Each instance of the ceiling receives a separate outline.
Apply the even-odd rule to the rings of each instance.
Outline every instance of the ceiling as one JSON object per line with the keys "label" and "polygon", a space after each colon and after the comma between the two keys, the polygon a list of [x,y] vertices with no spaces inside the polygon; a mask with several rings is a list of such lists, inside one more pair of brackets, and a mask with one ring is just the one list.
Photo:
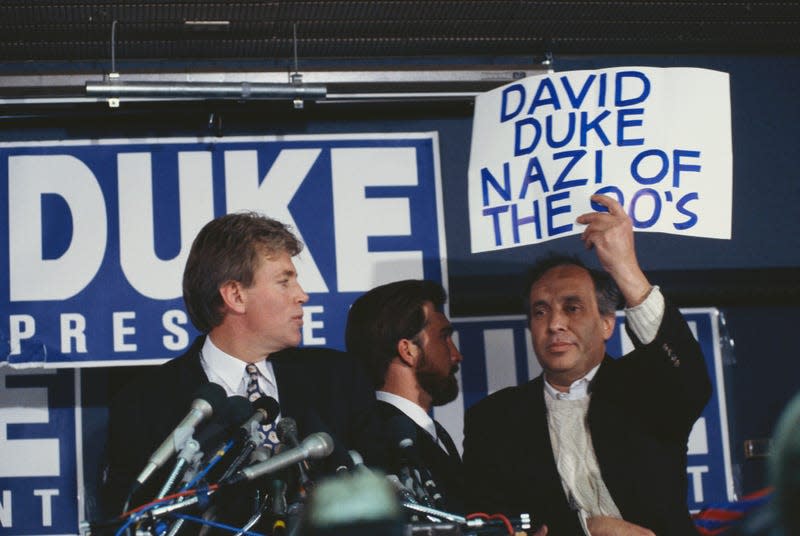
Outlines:
{"label": "ceiling", "polygon": [[4,0],[0,6],[0,57],[6,62],[80,62],[111,61],[113,21],[116,61],[205,62],[238,60],[287,61],[293,59],[295,43],[300,61],[384,61],[388,58],[413,59],[436,57],[492,57],[516,55],[538,58],[548,54],[654,53],[659,54],[707,53],[800,53],[800,2],[670,1],[337,0],[295,1],[122,0],[118,1],[76,0]]}
{"label": "ceiling", "polygon": [[[466,99],[509,81],[545,71],[552,57],[557,65],[559,56],[610,54],[800,54],[800,2],[657,1],[391,0],[215,0],[2,0],[0,8],[0,107],[7,108],[107,102],[113,106],[120,90],[128,99],[177,100],[208,99],[278,99],[273,94],[286,98],[302,108],[302,101],[354,102],[361,98],[427,98],[432,94]],[[131,97],[134,85],[158,84]],[[88,86],[98,81],[102,86],[94,94]],[[308,97],[313,90],[325,97]]]}

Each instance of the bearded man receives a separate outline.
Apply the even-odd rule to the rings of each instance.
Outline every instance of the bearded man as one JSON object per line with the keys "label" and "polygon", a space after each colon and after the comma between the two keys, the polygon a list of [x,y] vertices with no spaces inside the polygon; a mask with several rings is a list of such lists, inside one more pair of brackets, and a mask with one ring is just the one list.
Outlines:
{"label": "bearded man", "polygon": [[429,415],[432,407],[446,404],[457,397],[459,390],[456,374],[463,357],[452,340],[453,327],[442,309],[446,299],[446,292],[440,284],[430,280],[404,280],[383,285],[370,290],[355,301],[349,313],[346,330],[346,349],[363,362],[376,390],[377,412],[383,423],[383,439],[386,444],[385,455],[381,460],[366,460],[367,464],[379,467],[390,473],[397,474],[410,467],[420,470],[424,480],[432,481],[435,487],[426,490],[432,497],[438,494],[440,498],[432,499],[435,506],[451,512],[463,512],[462,493],[464,489],[460,455],[446,430]]}

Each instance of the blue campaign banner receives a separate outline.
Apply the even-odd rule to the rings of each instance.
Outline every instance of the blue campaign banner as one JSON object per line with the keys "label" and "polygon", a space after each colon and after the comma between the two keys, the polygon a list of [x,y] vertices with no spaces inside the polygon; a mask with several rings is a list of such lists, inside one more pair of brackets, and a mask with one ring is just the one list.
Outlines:
{"label": "blue campaign banner", "polygon": [[156,363],[178,356],[197,335],[185,312],[181,294],[182,271],[193,238],[206,222],[225,213],[252,209],[291,225],[307,247],[295,261],[301,283],[311,298],[304,308],[303,344],[342,348],[346,310],[355,297],[374,286],[397,279],[420,278],[447,281],[437,134],[431,133],[224,138],[97,140],[0,144],[0,190],[8,192],[0,201],[0,263],[10,270],[0,283],[0,337],[10,365],[48,367]]}
{"label": "blue campaign banner", "polygon": [[61,535],[78,533],[79,520],[83,513],[81,488],[82,482],[80,427],[79,373],[75,370],[60,370],[14,371],[6,367],[0,367],[0,534],[29,535]]}
{"label": "blue campaign banner", "polygon": [[[539,375],[541,370],[532,348],[527,322],[524,316],[453,318],[454,337],[464,356],[460,372],[462,392],[457,400],[450,404],[434,410],[436,418],[444,423],[459,446],[463,439],[463,418],[464,410],[491,393],[508,386],[521,384]],[[714,395],[693,428],[688,444],[689,508],[694,511],[711,504],[737,500],[733,482],[721,349],[718,324],[720,313],[716,308],[681,310],[702,348],[711,378]],[[607,345],[608,354],[619,357],[631,350],[633,346],[624,329],[624,314],[619,312],[615,331]]]}

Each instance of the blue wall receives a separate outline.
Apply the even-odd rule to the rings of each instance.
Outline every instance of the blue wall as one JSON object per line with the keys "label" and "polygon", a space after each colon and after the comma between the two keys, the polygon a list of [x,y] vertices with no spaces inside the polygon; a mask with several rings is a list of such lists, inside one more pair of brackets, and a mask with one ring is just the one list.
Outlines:
{"label": "blue wall", "polygon": [[[800,152],[800,111],[795,88],[800,87],[800,58],[744,56],[704,57],[612,57],[555,58],[555,70],[588,69],[623,65],[704,67],[730,72],[734,155],[733,239],[726,241],[645,233],[636,236],[641,264],[680,306],[718,306],[727,316],[729,333],[736,343],[735,363],[728,368],[729,402],[734,461],[739,463],[744,493],[765,485],[763,461],[743,461],[742,443],[745,439],[768,437],[782,408],[799,387],[800,367],[796,358],[794,329],[800,324],[800,220],[800,174],[797,163]],[[198,104],[186,106],[123,105],[115,111],[99,105],[74,112],[53,111],[25,118],[0,118],[0,139],[7,141],[73,138],[209,135],[209,111],[222,117],[222,135],[349,132],[435,131],[439,134],[452,314],[460,316],[520,313],[519,276],[531,259],[554,248],[582,254],[582,245],[575,236],[542,245],[477,254],[470,254],[466,182],[471,130],[471,106],[464,104],[383,104],[308,106],[302,111],[291,110],[289,104]],[[108,382],[110,394],[128,374],[105,369],[85,371],[85,383]],[[97,410],[96,420],[105,419],[102,397],[84,402]],[[85,443],[90,449],[99,450],[94,440]],[[87,475],[88,485],[97,476]]]}

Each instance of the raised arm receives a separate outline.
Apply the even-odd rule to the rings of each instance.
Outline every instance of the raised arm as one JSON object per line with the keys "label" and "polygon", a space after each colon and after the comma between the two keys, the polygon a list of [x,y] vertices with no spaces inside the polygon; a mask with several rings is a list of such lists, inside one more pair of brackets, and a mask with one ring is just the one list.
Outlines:
{"label": "raised arm", "polygon": [[603,195],[593,195],[591,200],[607,208],[609,212],[592,212],[581,215],[575,220],[579,223],[587,225],[581,237],[587,249],[594,248],[602,266],[616,282],[626,302],[627,307],[637,306],[646,298],[652,287],[639,265],[635,251],[632,221],[619,203],[611,197]]}

